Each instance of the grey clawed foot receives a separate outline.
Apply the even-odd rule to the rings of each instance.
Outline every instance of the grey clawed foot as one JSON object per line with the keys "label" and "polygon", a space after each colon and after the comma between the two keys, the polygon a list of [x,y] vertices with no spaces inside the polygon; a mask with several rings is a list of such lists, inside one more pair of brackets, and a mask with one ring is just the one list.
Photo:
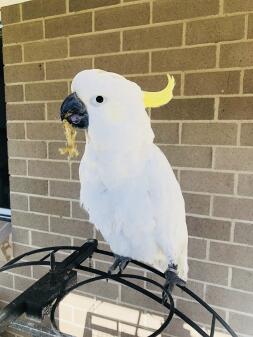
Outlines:
{"label": "grey clawed foot", "polygon": [[121,274],[127,266],[131,259],[127,257],[116,255],[114,255],[114,261],[111,267],[109,268],[108,273],[109,274]]}
{"label": "grey clawed foot", "polygon": [[166,282],[165,280],[164,289],[162,295],[162,302],[163,304],[167,302],[168,298],[168,292],[171,294],[176,284],[183,286],[185,286],[186,282],[180,278],[178,277],[177,270],[177,266],[173,264],[170,264],[164,274],[165,276]]}

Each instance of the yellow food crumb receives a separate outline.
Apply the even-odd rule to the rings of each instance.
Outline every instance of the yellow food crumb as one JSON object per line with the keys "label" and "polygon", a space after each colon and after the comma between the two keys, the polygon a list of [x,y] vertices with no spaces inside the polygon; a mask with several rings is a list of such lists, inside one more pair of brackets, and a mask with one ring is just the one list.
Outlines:
{"label": "yellow food crumb", "polygon": [[76,157],[80,154],[79,153],[77,149],[77,146],[75,142],[77,133],[76,131],[70,123],[65,119],[63,121],[64,132],[67,140],[66,147],[62,148],[59,148],[59,150],[60,154],[65,155],[63,154],[68,154],[68,159],[71,159],[72,157]]}

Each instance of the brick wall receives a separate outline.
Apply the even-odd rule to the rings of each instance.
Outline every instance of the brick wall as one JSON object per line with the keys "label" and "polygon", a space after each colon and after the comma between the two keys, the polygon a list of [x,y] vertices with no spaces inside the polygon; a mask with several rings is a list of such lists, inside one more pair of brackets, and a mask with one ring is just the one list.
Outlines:
{"label": "brick wall", "polygon": [[[2,10],[4,29],[4,55],[9,145],[9,163],[11,178],[11,198],[14,250],[16,255],[35,247],[41,247],[50,244],[79,244],[86,238],[94,236],[99,239],[103,247],[102,238],[87,221],[87,215],[78,206],[79,193],[78,168],[80,159],[68,161],[57,152],[64,143],[64,136],[58,118],[59,105],[69,92],[71,79],[81,69],[95,67],[120,73],[140,84],[144,90],[155,90],[163,88],[168,71],[176,78],[175,98],[171,103],[151,112],[156,139],[175,170],[184,193],[188,218],[189,240],[189,286],[218,310],[225,319],[243,336],[253,336],[253,104],[253,2],[246,0],[85,0],[34,0],[23,4],[7,7]],[[2,279],[1,299],[9,301],[8,287],[14,288],[13,294],[23,289],[38,274],[30,268],[20,275],[9,275]],[[97,295],[137,305],[136,299],[113,284],[109,284]],[[177,291],[176,305],[190,314],[202,323],[206,323],[206,318],[190,300]],[[189,336],[179,320],[175,320],[166,333],[172,336]],[[81,157],[84,147],[84,138],[81,131],[78,136],[78,145]],[[105,262],[96,260],[96,265],[109,267]]]}

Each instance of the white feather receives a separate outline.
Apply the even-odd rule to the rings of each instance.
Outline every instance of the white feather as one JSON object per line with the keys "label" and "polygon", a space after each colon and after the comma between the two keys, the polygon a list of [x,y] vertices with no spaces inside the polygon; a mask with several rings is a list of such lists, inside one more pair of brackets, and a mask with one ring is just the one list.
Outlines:
{"label": "white feather", "polygon": [[[79,171],[81,184],[80,201],[82,206],[88,211],[90,219],[108,242],[112,250],[116,254],[129,257],[152,265],[164,272],[170,263],[178,265],[178,275],[186,281],[188,272],[187,257],[187,248],[188,238],[184,202],[180,188],[170,165],[163,153],[153,142],[154,137],[151,127],[149,118],[144,108],[142,90],[135,84],[118,75],[96,70],[90,70],[79,73],[73,81],[72,88],[86,104],[90,119],[89,130],[89,141],[86,145]],[[104,95],[105,103],[100,106],[93,105],[92,100],[97,95]]]}

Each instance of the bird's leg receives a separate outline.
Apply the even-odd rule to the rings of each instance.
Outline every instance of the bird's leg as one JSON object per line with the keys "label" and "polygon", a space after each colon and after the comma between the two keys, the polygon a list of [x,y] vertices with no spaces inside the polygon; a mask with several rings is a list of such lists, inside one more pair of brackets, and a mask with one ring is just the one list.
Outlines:
{"label": "bird's leg", "polygon": [[114,261],[111,267],[109,268],[108,273],[111,274],[121,274],[127,266],[128,264],[131,260],[130,258],[114,254]]}
{"label": "bird's leg", "polygon": [[184,286],[186,284],[185,281],[184,281],[178,277],[177,269],[177,265],[173,264],[169,264],[164,274],[165,276],[165,280],[164,289],[162,295],[162,300],[164,304],[167,301],[168,297],[168,292],[171,294],[173,290],[173,289],[176,284]]}

